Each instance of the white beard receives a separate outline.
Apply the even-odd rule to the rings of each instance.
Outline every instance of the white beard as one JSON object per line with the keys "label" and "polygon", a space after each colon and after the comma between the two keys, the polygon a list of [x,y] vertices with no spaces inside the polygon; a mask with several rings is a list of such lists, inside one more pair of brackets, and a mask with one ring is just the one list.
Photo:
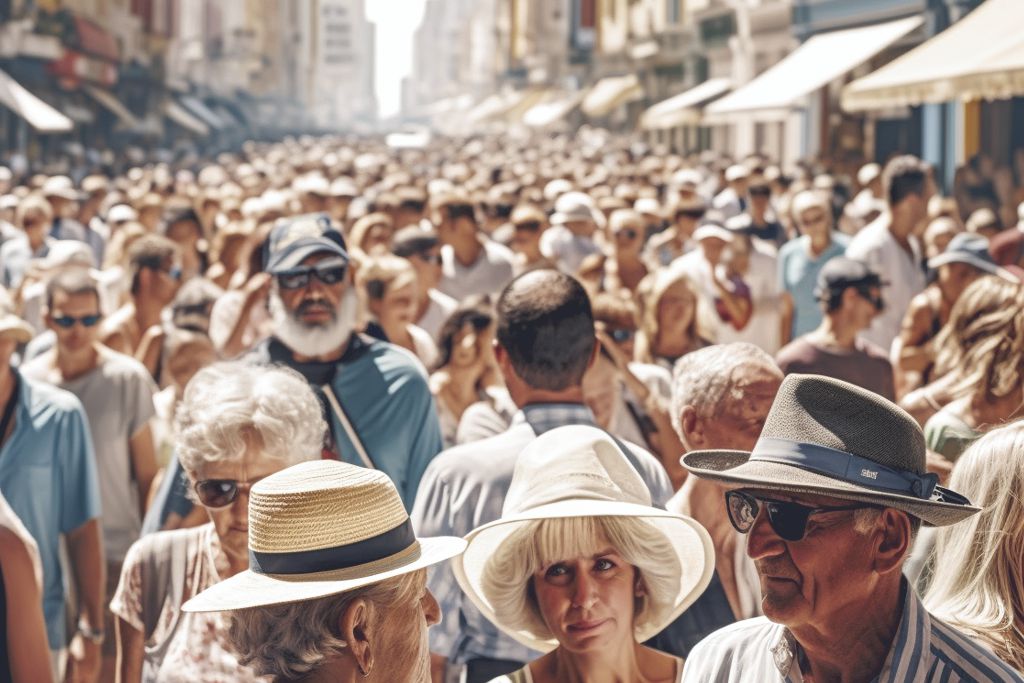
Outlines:
{"label": "white beard", "polygon": [[358,298],[354,290],[350,287],[343,296],[333,321],[323,324],[309,325],[298,320],[287,310],[277,292],[271,292],[268,302],[268,308],[274,324],[275,336],[288,347],[300,355],[314,357],[326,355],[336,350],[347,341],[354,329],[358,314]]}

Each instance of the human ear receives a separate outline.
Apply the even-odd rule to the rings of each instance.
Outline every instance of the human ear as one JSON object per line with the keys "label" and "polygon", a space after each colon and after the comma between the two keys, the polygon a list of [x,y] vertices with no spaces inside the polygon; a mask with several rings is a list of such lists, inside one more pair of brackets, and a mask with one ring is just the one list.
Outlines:
{"label": "human ear", "polygon": [[353,658],[358,669],[365,676],[369,675],[373,667],[373,655],[372,650],[373,630],[370,623],[371,613],[371,606],[365,599],[357,598],[350,603],[346,608],[340,619],[339,631],[342,639],[346,644],[346,648]]}
{"label": "human ear", "polygon": [[874,550],[875,554],[873,565],[876,572],[880,574],[886,574],[896,571],[901,571],[904,558],[908,554],[911,543],[911,523],[907,513],[891,508],[885,508],[879,515],[873,535]]}
{"label": "human ear", "polygon": [[681,439],[684,446],[689,450],[699,449],[704,443],[704,438],[703,427],[693,406],[687,405],[683,407],[680,417]]}

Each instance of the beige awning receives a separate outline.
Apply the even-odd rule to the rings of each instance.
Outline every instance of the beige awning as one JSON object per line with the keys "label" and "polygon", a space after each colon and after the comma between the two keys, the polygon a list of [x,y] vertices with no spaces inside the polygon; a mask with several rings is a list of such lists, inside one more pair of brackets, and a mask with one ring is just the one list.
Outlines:
{"label": "beige awning", "polygon": [[565,118],[582,100],[583,94],[578,92],[567,96],[562,96],[537,103],[525,112],[522,120],[525,125],[535,128],[547,128]]}
{"label": "beige awning", "polygon": [[179,125],[201,136],[205,136],[209,135],[210,131],[206,124],[194,116],[180,104],[173,100],[168,100],[165,106],[165,115]]}
{"label": "beige awning", "polygon": [[117,118],[125,127],[132,128],[138,127],[140,123],[139,119],[127,109],[127,107],[110,92],[94,86],[86,85],[84,88],[87,93],[101,105],[116,116]]}
{"label": "beige awning", "polygon": [[588,117],[599,118],[606,116],[619,106],[644,97],[644,92],[635,73],[623,76],[602,78],[587,92],[582,102],[582,110]]}
{"label": "beige awning", "polygon": [[547,91],[543,89],[529,89],[517,91],[510,91],[490,96],[471,110],[467,116],[470,123],[477,124],[482,124],[499,119],[519,120],[526,111],[544,97]]}
{"label": "beige awning", "polygon": [[68,117],[30,92],[6,73],[0,70],[0,102],[22,118],[37,131],[41,133],[58,133],[73,130],[74,122]]}
{"label": "beige awning", "polygon": [[842,94],[842,108],[853,111],[943,102],[958,99],[1001,99],[1024,94],[1024,2],[1020,0],[988,0],[971,13],[941,33],[882,68],[846,86]]}
{"label": "beige awning", "polygon": [[737,115],[766,120],[783,118],[794,107],[801,105],[809,94],[849,72],[922,25],[923,19],[918,15],[880,24],[819,34],[810,38],[782,60],[748,83],[705,108],[705,120],[711,122],[727,122]]}
{"label": "beige awning", "polygon": [[639,126],[645,130],[667,129],[683,125],[698,125],[701,120],[701,107],[709,102],[723,95],[732,88],[732,80],[723,78],[717,78],[708,80],[688,90],[655,104],[642,113]]}
{"label": "beige awning", "polygon": [[472,123],[482,123],[499,114],[506,105],[507,94],[496,93],[487,97],[471,109],[467,115],[468,121]]}

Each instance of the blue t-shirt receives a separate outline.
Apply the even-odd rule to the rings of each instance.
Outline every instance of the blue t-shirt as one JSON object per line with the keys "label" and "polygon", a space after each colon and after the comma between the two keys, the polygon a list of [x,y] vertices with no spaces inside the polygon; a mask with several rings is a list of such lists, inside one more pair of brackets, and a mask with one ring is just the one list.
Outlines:
{"label": "blue t-shirt", "polygon": [[100,500],[94,453],[87,420],[81,402],[69,392],[21,377],[19,382],[14,432],[0,450],[0,490],[38,545],[43,569],[43,606],[50,649],[60,649],[67,644],[65,617],[65,597],[63,576],[58,554],[59,535],[71,533],[88,521],[100,516]]}
{"label": "blue t-shirt", "polygon": [[833,232],[831,243],[819,257],[815,259],[810,256],[807,236],[796,237],[785,244],[779,249],[778,262],[780,283],[784,291],[791,295],[794,305],[791,340],[816,329],[821,323],[823,316],[820,302],[813,295],[819,273],[825,264],[834,257],[843,255],[850,240],[847,235]]}

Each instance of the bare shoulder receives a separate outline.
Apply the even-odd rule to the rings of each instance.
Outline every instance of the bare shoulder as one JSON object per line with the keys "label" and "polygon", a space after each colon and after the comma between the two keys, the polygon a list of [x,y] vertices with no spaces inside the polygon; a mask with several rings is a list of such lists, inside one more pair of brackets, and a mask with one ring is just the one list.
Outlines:
{"label": "bare shoulder", "polygon": [[638,645],[637,659],[641,671],[648,680],[672,682],[678,680],[679,672],[684,664],[682,659],[642,645]]}

